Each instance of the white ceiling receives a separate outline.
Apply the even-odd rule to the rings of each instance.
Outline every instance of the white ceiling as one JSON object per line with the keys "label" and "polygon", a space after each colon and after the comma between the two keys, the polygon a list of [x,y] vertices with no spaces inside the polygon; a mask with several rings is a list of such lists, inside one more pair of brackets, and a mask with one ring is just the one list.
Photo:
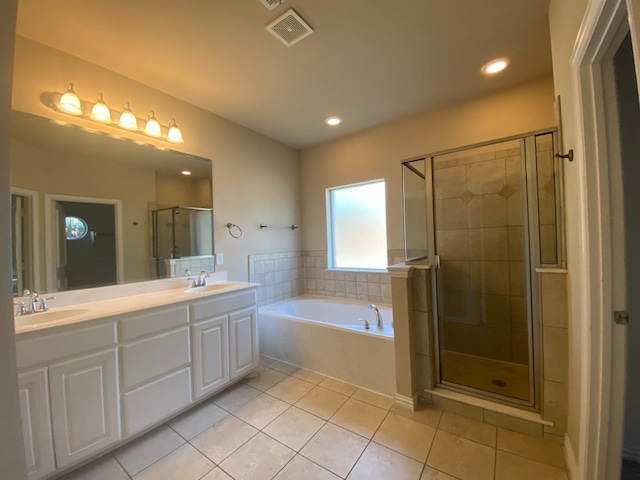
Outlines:
{"label": "white ceiling", "polygon": [[[19,0],[18,34],[104,67],[224,117],[291,146],[303,148],[420,111],[497,90],[551,73],[551,64],[547,0],[288,0],[271,12],[258,0],[177,0],[162,2],[147,0]],[[311,36],[288,48],[263,27],[292,7],[316,30]],[[503,56],[511,58],[511,66],[499,76],[487,78],[479,70],[487,60]],[[345,119],[340,127],[328,128],[323,120],[333,114]]]}

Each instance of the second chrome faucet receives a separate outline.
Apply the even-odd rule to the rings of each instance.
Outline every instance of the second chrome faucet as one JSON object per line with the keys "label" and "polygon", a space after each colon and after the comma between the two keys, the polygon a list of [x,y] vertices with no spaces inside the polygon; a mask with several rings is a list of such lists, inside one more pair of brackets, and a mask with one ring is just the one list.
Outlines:
{"label": "second chrome faucet", "polygon": [[382,316],[377,306],[373,304],[368,305],[368,309],[374,311],[375,317],[376,315],[377,327],[379,329],[383,329],[384,327]]}

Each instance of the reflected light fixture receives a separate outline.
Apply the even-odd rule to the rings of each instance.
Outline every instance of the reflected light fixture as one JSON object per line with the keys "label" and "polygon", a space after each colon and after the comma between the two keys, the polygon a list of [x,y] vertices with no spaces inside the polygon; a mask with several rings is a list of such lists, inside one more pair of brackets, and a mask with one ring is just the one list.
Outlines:
{"label": "reflected light fixture", "polygon": [[126,102],[124,106],[124,110],[120,117],[119,126],[128,130],[138,130],[137,120],[130,107],[130,103]]}
{"label": "reflected light fixture", "polygon": [[98,96],[97,101],[93,107],[90,115],[92,119],[104,123],[111,123],[111,114],[108,106],[104,102],[103,95],[101,92]]}
{"label": "reflected light fixture", "polygon": [[148,115],[148,119],[146,123],[145,129],[145,133],[151,136],[156,137],[161,137],[161,129],[160,125],[155,116],[155,115],[152,109]]}
{"label": "reflected light fixture", "polygon": [[342,119],[340,117],[334,116],[330,116],[332,117],[328,117],[325,121],[326,124],[330,126],[336,126],[342,123]]}
{"label": "reflected light fixture", "polygon": [[183,143],[184,141],[181,131],[178,127],[176,123],[174,118],[171,118],[169,122],[169,128],[167,138],[168,141],[172,143]]}
{"label": "reflected light fixture", "polygon": [[182,175],[189,176],[193,173],[192,172],[188,170],[183,170],[181,173]]}
{"label": "reflected light fixture", "polygon": [[487,63],[481,68],[481,72],[486,75],[493,75],[498,73],[506,69],[510,62],[509,58],[498,58],[491,61]]}
{"label": "reflected light fixture", "polygon": [[58,103],[57,107],[66,113],[73,115],[82,115],[83,112],[80,100],[75,92],[73,87],[73,83],[69,83],[67,90],[61,97]]}

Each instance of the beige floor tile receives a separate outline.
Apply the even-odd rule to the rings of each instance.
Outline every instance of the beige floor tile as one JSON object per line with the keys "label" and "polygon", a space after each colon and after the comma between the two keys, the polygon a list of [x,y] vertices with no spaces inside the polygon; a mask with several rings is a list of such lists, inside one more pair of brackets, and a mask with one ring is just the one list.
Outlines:
{"label": "beige floor tile", "polygon": [[219,464],[241,446],[258,433],[258,430],[233,416],[229,416],[220,422],[204,431],[204,432],[193,439],[189,442],[214,462]]}
{"label": "beige floor tile", "polygon": [[370,443],[347,478],[349,480],[419,480],[423,468],[423,464],[375,443]]}
{"label": "beige floor tile", "polygon": [[338,425],[346,429],[370,439],[373,436],[388,412],[385,410],[351,398],[349,398],[339,410],[331,417],[330,422]]}
{"label": "beige floor tile", "polygon": [[295,451],[299,451],[317,432],[326,422],[326,421],[294,406],[290,408],[267,426],[263,431],[267,434]]}
{"label": "beige floor tile", "polygon": [[184,444],[186,441],[170,428],[163,425],[122,447],[114,452],[114,455],[130,476],[134,475]]}
{"label": "beige floor tile", "polygon": [[358,459],[368,444],[368,440],[333,424],[327,423],[305,446],[300,453],[309,459],[339,476],[345,478]]}
{"label": "beige floor tile", "polygon": [[498,449],[505,451],[542,463],[559,468],[566,469],[563,455],[562,446],[555,443],[551,443],[544,440],[508,430],[500,428],[498,430]]}
{"label": "beige floor tile", "polygon": [[260,432],[220,464],[220,468],[231,475],[233,478],[245,480],[271,480],[293,457],[296,454],[290,449]]}
{"label": "beige floor tile", "polygon": [[419,480],[457,480],[457,479],[443,472],[437,470],[431,467],[425,465],[422,475]]}
{"label": "beige floor tile", "polygon": [[265,392],[270,395],[288,403],[293,404],[301,398],[312,389],[314,388],[314,384],[291,376],[284,379]]}
{"label": "beige floor tile", "polygon": [[185,444],[134,476],[134,480],[199,480],[206,474],[215,468],[215,464],[190,444]]}
{"label": "beige floor tile", "polygon": [[294,459],[289,462],[285,467],[273,480],[341,480],[337,476],[300,455],[297,455]]}
{"label": "beige floor tile", "polygon": [[221,408],[229,412],[233,412],[261,394],[262,392],[259,390],[242,383],[235,385],[215,396],[211,401]]}
{"label": "beige floor tile", "polygon": [[359,388],[354,385],[331,378],[327,378],[318,385],[329,389],[347,396],[350,396]]}
{"label": "beige floor tile", "polygon": [[353,395],[352,398],[356,399],[383,409],[388,410],[392,407],[394,402],[393,398],[364,389],[359,388]]}
{"label": "beige floor tile", "polygon": [[257,389],[263,391],[267,390],[283,379],[288,375],[268,368],[260,367],[260,376],[246,380],[245,384],[249,386]]}
{"label": "beige floor tile", "polygon": [[327,420],[345,403],[348,397],[339,393],[333,391],[319,386],[317,386],[298,401],[295,405],[296,406],[324,419]]}
{"label": "beige floor tile", "polygon": [[423,463],[426,459],[434,437],[436,430],[432,427],[392,413],[389,413],[378,430],[373,438],[373,441],[412,458]]}
{"label": "beige floor tile", "polygon": [[[427,465],[462,480],[493,480],[494,473],[495,449],[451,434],[438,429],[427,461]],[[511,477],[515,479],[520,477]]]}
{"label": "beige floor tile", "polygon": [[393,413],[433,427],[437,427],[439,423],[442,414],[442,410],[430,405],[419,404],[415,411],[398,405],[393,405],[390,410]]}
{"label": "beige floor tile", "polygon": [[200,480],[234,480],[233,478],[228,475],[222,470],[218,467],[217,467],[209,473]]}
{"label": "beige floor tile", "polygon": [[276,359],[262,355],[260,355],[260,366],[263,367],[267,367],[277,360]]}
{"label": "beige floor tile", "polygon": [[495,480],[512,480],[517,478],[519,480],[567,480],[568,476],[565,470],[554,467],[498,450],[496,461],[496,469]]}
{"label": "beige floor tile", "polygon": [[262,394],[236,411],[234,415],[242,420],[258,429],[262,429],[270,423],[282,413],[289,408],[289,404],[267,394]]}
{"label": "beige floor tile", "polygon": [[276,360],[270,364],[268,368],[278,371],[286,375],[290,375],[300,367],[288,363]]}
{"label": "beige floor tile", "polygon": [[201,433],[209,427],[226,417],[228,413],[219,407],[209,402],[204,402],[169,422],[169,426],[185,439],[189,440]]}
{"label": "beige floor tile", "polygon": [[441,418],[438,428],[452,434],[492,447],[496,447],[496,427],[482,422],[448,412],[444,412]]}
{"label": "beige floor tile", "polygon": [[316,385],[323,381],[326,377],[319,373],[305,369],[301,368],[292,373],[292,376],[296,377],[314,384]]}
{"label": "beige floor tile", "polygon": [[110,453],[77,470],[73,471],[60,479],[62,480],[128,480],[130,477]]}

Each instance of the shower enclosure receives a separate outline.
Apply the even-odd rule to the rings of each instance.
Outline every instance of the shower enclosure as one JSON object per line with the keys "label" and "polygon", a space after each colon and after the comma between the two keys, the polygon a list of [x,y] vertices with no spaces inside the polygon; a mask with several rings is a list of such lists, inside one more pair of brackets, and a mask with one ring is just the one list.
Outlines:
{"label": "shower enclosure", "polygon": [[561,214],[561,165],[554,160],[555,130],[550,130],[435,154],[403,162],[405,223],[405,249],[407,262],[427,262],[434,266],[432,280],[434,303],[437,381],[440,386],[534,408],[538,405],[540,375],[538,291],[536,268],[560,266],[562,248],[558,225]]}
{"label": "shower enclosure", "polygon": [[177,259],[189,257],[213,256],[213,211],[209,208],[202,208],[173,206],[152,211],[153,247],[154,256],[156,263],[156,272],[159,279],[165,276],[164,267],[166,259]]}

